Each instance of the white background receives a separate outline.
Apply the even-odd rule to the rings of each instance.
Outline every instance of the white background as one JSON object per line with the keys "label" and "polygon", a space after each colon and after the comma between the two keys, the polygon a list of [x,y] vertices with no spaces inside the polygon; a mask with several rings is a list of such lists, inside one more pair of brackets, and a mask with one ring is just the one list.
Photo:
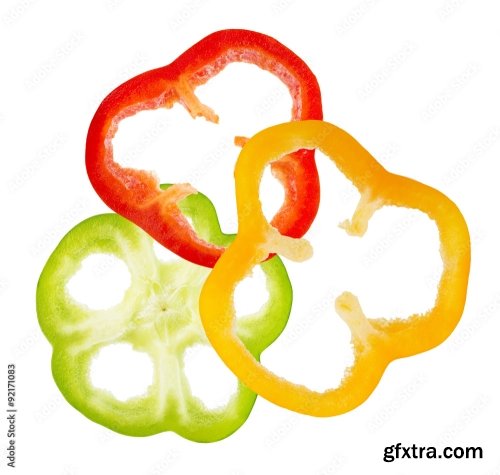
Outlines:
{"label": "white background", "polygon": [[[449,0],[409,2],[377,0],[327,2],[283,0],[240,2],[197,0],[175,2],[116,0],[77,2],[22,0],[4,0],[0,8],[0,128],[2,228],[0,252],[1,370],[6,388],[7,363],[17,364],[18,445],[17,474],[173,474],[202,473],[228,475],[285,473],[300,474],[419,473],[500,474],[499,427],[498,345],[500,304],[498,236],[500,107],[499,24],[500,9],[496,1]],[[118,435],[86,419],[61,397],[50,374],[51,347],[39,330],[35,309],[35,288],[41,268],[63,235],[81,219],[107,210],[89,184],[84,167],[84,146],[89,121],[104,96],[128,77],[168,63],[195,42],[215,30],[234,27],[252,29],[272,35],[300,55],[316,74],[322,89],[325,119],[349,131],[388,169],[437,187],[459,205],[471,230],[473,256],[467,305],[461,322],[451,337],[437,349],[391,365],[370,400],[352,412],[336,418],[317,419],[291,413],[259,398],[247,423],[227,440],[212,444],[196,444],[169,433],[139,439]],[[349,334],[333,311],[331,302],[343,289],[357,292],[368,317],[406,315],[432,306],[439,260],[436,230],[424,216],[398,210],[383,210],[374,217],[364,239],[347,238],[335,225],[351,215],[356,203],[356,192],[324,157],[318,156],[322,186],[322,208],[308,237],[315,248],[315,258],[304,264],[287,263],[295,293],[293,315],[280,340],[264,355],[263,362],[281,375],[318,389],[336,385],[349,358]],[[117,139],[123,158],[141,167],[156,169],[164,182],[190,181],[214,200],[225,231],[236,231],[232,171],[238,150],[231,145],[231,135],[247,135],[288,118],[290,99],[276,79],[250,65],[232,66],[196,92],[222,117],[219,126],[192,119],[179,107],[124,122]],[[383,447],[397,443],[427,446],[483,446],[484,460],[400,460],[383,463]],[[6,471],[6,424],[0,423],[0,468]],[[270,199],[280,194],[268,182]],[[6,391],[0,398],[0,407],[6,406]]]}

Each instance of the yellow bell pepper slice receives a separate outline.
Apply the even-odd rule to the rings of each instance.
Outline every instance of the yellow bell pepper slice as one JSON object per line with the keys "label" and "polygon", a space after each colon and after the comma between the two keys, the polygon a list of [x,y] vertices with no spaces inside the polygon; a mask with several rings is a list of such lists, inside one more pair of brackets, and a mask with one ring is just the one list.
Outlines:
{"label": "yellow bell pepper slice", "polygon": [[[462,314],[465,303],[470,263],[470,240],[467,225],[457,206],[442,193],[417,181],[388,172],[350,135],[334,125],[321,121],[310,120],[293,122],[270,127],[254,136],[241,151],[235,170],[239,230],[236,238],[214,267],[203,287],[200,298],[200,310],[202,322],[209,340],[225,363],[242,382],[255,392],[277,405],[300,413],[318,416],[334,416],[350,411],[365,401],[376,387],[389,363],[396,359],[411,356],[428,350],[440,344],[452,333]],[[271,253],[277,253],[294,260],[304,260],[311,255],[312,249],[308,241],[284,236],[271,226],[264,216],[259,198],[259,186],[265,166],[297,149],[319,149],[333,161],[344,175],[357,187],[361,197],[352,219],[340,224],[349,234],[363,236],[372,215],[383,206],[397,206],[420,210],[433,219],[438,227],[443,270],[439,283],[438,294],[434,307],[424,314],[415,314],[405,319],[370,319],[365,316],[356,296],[346,291],[336,299],[335,306],[337,312],[350,328],[354,353],[354,364],[347,369],[339,387],[321,392],[314,391],[284,379],[265,368],[243,345],[236,334],[233,295],[238,282]]]}

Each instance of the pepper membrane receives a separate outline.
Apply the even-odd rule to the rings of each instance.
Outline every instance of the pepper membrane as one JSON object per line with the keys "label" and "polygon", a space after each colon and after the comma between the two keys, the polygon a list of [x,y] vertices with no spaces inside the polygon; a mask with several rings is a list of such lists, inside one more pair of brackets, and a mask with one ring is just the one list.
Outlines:
{"label": "pepper membrane", "polygon": [[[198,313],[199,292],[209,270],[181,259],[171,262],[161,262],[155,257],[152,238],[139,228],[119,215],[105,214],[87,219],[69,231],[51,255],[41,274],[37,289],[37,313],[42,330],[53,347],[52,370],[55,381],[65,398],[86,417],[119,433],[134,436],[146,436],[170,430],[190,440],[201,442],[212,442],[227,437],[241,426],[250,414],[256,395],[242,383],[238,383],[236,392],[225,405],[210,410],[192,393],[184,369],[183,355],[191,346],[208,344]],[[269,298],[259,311],[238,319],[238,335],[255,358],[259,359],[261,352],[274,341],[286,326],[291,306],[292,292],[287,273],[278,256],[261,265],[266,281]],[[101,350],[113,344],[129,344],[137,351],[149,355],[154,367],[153,381],[144,394],[122,401],[106,390],[93,386],[91,379],[91,366],[93,359]],[[66,286],[86,257],[98,253],[110,254],[124,261],[131,275],[131,284],[120,303],[105,310],[93,310],[73,299]],[[215,210],[211,202],[201,193],[187,197],[178,204],[191,221],[197,232],[209,241],[226,247],[234,237],[221,232]]]}
{"label": "pepper membrane", "polygon": [[[386,368],[393,360],[410,356],[426,351],[440,344],[451,334],[461,317],[465,304],[470,264],[470,240],[467,225],[457,206],[442,193],[417,181],[388,172],[350,135],[334,125],[320,121],[302,121],[274,126],[258,133],[244,147],[237,162],[235,175],[239,230],[237,237],[217,263],[205,282],[200,297],[200,314],[209,341],[226,364],[248,387],[275,404],[302,413],[317,416],[333,416],[352,410],[366,400],[378,384]],[[281,235],[265,218],[259,199],[259,185],[265,165],[299,148],[319,149],[333,161],[344,175],[358,188],[361,198],[352,218],[340,224],[350,235],[363,236],[372,215],[383,206],[396,206],[417,209],[427,214],[436,224],[438,228],[443,269],[438,288],[438,295],[433,308],[423,314],[415,314],[406,319],[370,319],[366,317],[356,296],[346,291],[336,299],[335,310],[350,328],[354,353],[354,364],[347,369],[339,387],[322,392],[314,391],[281,378],[264,367],[245,348],[235,331],[234,310],[232,299],[236,285],[256,265],[273,252],[298,261],[306,259],[312,255],[312,248],[307,241]]]}
{"label": "pepper membrane", "polygon": [[[120,121],[142,110],[170,108],[177,102],[181,103],[193,117],[201,116],[212,122],[219,122],[214,111],[199,101],[195,94],[196,87],[205,83],[231,62],[244,62],[254,64],[278,77],[288,87],[293,103],[291,120],[322,119],[322,111],[320,90],[316,78],[306,64],[288,48],[269,36],[246,30],[224,30],[213,33],[191,47],[169,65],[143,73],[122,84],[107,96],[96,111],[89,128],[86,147],[86,167],[91,183],[103,201],[112,209],[141,227],[158,242],[180,256],[197,264],[212,267],[224,250],[224,246],[208,242],[196,234],[176,205],[180,199],[197,191],[189,184],[175,185],[165,191],[160,190],[157,178],[148,171],[121,167],[113,158],[112,141]],[[272,172],[282,183],[285,193],[284,202],[271,223],[284,234],[295,237],[301,237],[311,225],[319,207],[319,181],[312,150],[298,150],[272,164]],[[245,141],[237,137],[238,144]]]}

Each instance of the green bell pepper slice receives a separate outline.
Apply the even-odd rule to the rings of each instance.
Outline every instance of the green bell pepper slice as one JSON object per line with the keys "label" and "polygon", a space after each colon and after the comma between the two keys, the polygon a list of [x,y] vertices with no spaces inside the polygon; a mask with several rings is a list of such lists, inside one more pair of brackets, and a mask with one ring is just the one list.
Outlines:
{"label": "green bell pepper slice", "polygon": [[[116,432],[132,436],[147,436],[170,430],[191,441],[212,442],[227,437],[239,428],[249,416],[257,396],[238,380],[237,389],[225,406],[209,409],[191,391],[184,369],[183,354],[192,345],[200,344],[209,345],[202,326],[198,310],[199,294],[210,269],[182,260],[163,262],[155,256],[152,238],[135,225],[116,214],[103,214],[86,219],[67,233],[53,252],[41,273],[37,288],[37,313],[41,329],[53,347],[52,370],[54,380],[67,401],[88,418]],[[277,338],[286,326],[292,304],[292,288],[285,268],[280,258],[276,256],[261,264],[269,296],[267,301],[256,313],[238,318],[235,331],[256,358]],[[120,343],[130,344],[135,351],[147,353],[153,364],[153,381],[144,394],[121,401],[109,391],[92,385],[90,368],[94,358],[103,347]],[[80,268],[83,260],[91,254],[111,254],[124,261],[131,275],[131,282],[121,302],[108,309],[95,310],[75,300],[68,291],[67,284]],[[179,203],[181,210],[191,221],[199,236],[216,245],[228,246],[235,236],[222,233],[214,206],[205,195],[198,193],[187,197]]]}

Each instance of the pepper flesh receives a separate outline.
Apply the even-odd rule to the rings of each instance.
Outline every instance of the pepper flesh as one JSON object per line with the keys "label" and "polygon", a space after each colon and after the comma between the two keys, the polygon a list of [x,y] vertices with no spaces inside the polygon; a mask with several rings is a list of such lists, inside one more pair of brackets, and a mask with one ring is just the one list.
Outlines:
{"label": "pepper flesh", "polygon": [[[276,75],[288,88],[293,100],[292,120],[323,118],[319,86],[314,75],[304,62],[290,50],[269,36],[246,30],[223,30],[209,35],[190,48],[169,65],[143,73],[125,82],[109,94],[100,105],[89,127],[86,149],[86,166],[91,183],[103,201],[112,209],[141,227],[157,241],[186,260],[212,268],[225,247],[205,241],[197,236],[176,205],[179,200],[195,191],[191,185],[177,185],[162,193],[155,175],[144,170],[122,167],[113,160],[112,139],[121,120],[145,109],[171,108],[176,102],[181,102],[193,117],[202,116],[213,123],[218,121],[217,115],[208,107],[200,102],[194,93],[196,87],[205,83],[231,62],[245,62],[254,64]],[[285,196],[284,203],[271,222],[285,235],[300,237],[307,231],[315,217],[319,204],[319,181],[312,151],[301,149],[273,164],[272,171],[284,186]],[[245,142],[237,137],[239,143]]]}
{"label": "pepper flesh", "polygon": [[[212,442],[228,436],[244,423],[252,409],[256,395],[241,383],[226,405],[211,410],[192,394],[184,370],[183,353],[193,345],[208,343],[199,319],[198,306],[199,292],[209,269],[178,259],[173,262],[161,262],[155,257],[152,246],[153,240],[142,230],[118,215],[108,214],[91,217],[79,224],[66,235],[50,257],[40,277],[37,290],[37,313],[42,330],[53,346],[52,368],[54,379],[65,398],[77,409],[90,419],[120,433],[135,436],[145,436],[171,430],[188,439],[200,442]],[[111,393],[92,384],[90,371],[93,358],[103,348],[116,343],[131,344],[134,350],[148,354],[154,365],[154,379],[145,394],[122,401],[114,397]],[[261,353],[284,330],[291,307],[291,288],[285,268],[276,256],[261,265],[265,274],[269,298],[258,312],[239,318],[238,333],[257,360]],[[93,310],[74,300],[68,293],[66,285],[79,268],[84,258],[95,253],[111,254],[125,262],[131,274],[131,284],[120,303],[109,309]],[[205,196],[197,193],[180,202],[183,212],[190,217],[196,229],[205,239],[227,246],[234,237],[221,232],[213,205]]]}
{"label": "pepper flesh", "polygon": [[[411,179],[388,172],[352,137],[341,129],[322,121],[304,121],[275,126],[260,132],[244,146],[237,163],[235,173],[239,229],[237,237],[215,266],[204,284],[200,298],[200,311],[202,322],[209,340],[226,365],[250,388],[273,403],[298,412],[318,416],[334,416],[351,410],[366,400],[378,384],[386,368],[391,361],[426,351],[440,344],[451,334],[460,319],[465,303],[470,263],[470,241],[466,222],[456,205],[439,191]],[[344,175],[357,187],[361,197],[352,219],[340,224],[349,234],[363,236],[372,215],[383,206],[396,206],[417,209],[427,214],[437,225],[441,244],[440,251],[443,264],[443,270],[434,307],[423,315],[414,314],[407,319],[369,319],[365,317],[358,300],[352,293],[345,292],[336,299],[335,306],[337,312],[350,328],[354,353],[354,364],[347,370],[338,388],[317,392],[282,379],[261,365],[242,345],[234,329],[234,311],[232,297],[236,285],[248,272],[272,251],[295,260],[303,260],[311,255],[312,249],[307,241],[283,236],[266,221],[259,200],[259,185],[265,165],[298,148],[318,148],[333,161]]]}

